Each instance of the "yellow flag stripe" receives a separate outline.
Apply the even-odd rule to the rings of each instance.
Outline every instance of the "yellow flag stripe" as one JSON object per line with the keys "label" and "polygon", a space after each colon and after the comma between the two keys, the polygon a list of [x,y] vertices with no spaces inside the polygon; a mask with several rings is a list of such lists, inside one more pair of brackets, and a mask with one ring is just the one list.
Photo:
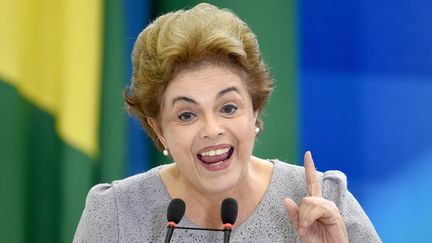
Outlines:
{"label": "yellow flag stripe", "polygon": [[59,116],[59,130],[62,137],[73,145],[84,150],[90,154],[95,155],[98,151],[97,143],[98,139],[99,107],[100,95],[100,84],[102,69],[102,10],[101,1],[73,0],[68,0],[64,15],[66,23],[65,24],[66,31],[65,38],[65,56],[64,60],[65,64],[62,95],[63,99],[62,105],[60,108],[62,111]]}
{"label": "yellow flag stripe", "polygon": [[98,154],[98,138],[99,108],[102,50],[102,0],[67,0],[63,1],[53,0],[42,0],[36,1],[16,0],[14,1],[1,1],[0,6],[0,54],[0,77],[13,85],[27,98],[42,109],[52,114],[55,118],[58,133],[65,142],[93,157]]}
{"label": "yellow flag stripe", "polygon": [[18,30],[17,26],[22,24],[18,22],[21,20],[17,15],[19,7],[20,6],[19,1],[10,1],[2,0],[0,3],[0,79],[12,83],[17,81],[19,72],[18,65],[18,41]]}

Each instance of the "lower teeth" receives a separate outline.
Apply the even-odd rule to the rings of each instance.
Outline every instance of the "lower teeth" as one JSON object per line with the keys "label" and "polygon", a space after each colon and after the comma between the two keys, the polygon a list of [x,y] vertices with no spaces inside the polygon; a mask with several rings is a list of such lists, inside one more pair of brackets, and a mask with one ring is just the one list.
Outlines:
{"label": "lower teeth", "polygon": [[219,162],[210,164],[208,165],[215,166],[220,165],[224,162],[222,161]]}

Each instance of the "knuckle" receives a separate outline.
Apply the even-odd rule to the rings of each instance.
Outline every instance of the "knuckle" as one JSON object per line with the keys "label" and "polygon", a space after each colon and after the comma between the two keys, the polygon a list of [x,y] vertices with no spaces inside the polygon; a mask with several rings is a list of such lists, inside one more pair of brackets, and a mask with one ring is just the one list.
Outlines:
{"label": "knuckle", "polygon": [[329,201],[329,206],[331,209],[340,213],[340,211],[336,204],[332,201]]}
{"label": "knuckle", "polygon": [[309,205],[310,201],[309,197],[304,197],[303,199],[302,197],[301,204],[304,205]]}
{"label": "knuckle", "polygon": [[301,204],[305,206],[310,206],[315,204],[315,199],[316,201],[315,197],[311,196],[309,196],[302,198],[301,203]]}

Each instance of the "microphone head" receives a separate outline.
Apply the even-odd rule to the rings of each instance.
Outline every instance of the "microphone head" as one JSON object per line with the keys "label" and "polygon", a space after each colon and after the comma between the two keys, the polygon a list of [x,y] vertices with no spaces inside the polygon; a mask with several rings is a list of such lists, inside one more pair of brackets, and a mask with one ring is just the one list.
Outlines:
{"label": "microphone head", "polygon": [[168,207],[167,214],[167,221],[170,222],[179,223],[184,215],[185,211],[186,208],[185,203],[182,199],[178,198],[174,198],[170,203]]}
{"label": "microphone head", "polygon": [[229,224],[233,225],[235,222],[237,217],[238,211],[238,206],[236,200],[232,198],[227,198],[223,200],[221,207],[221,215],[222,223],[225,224]]}

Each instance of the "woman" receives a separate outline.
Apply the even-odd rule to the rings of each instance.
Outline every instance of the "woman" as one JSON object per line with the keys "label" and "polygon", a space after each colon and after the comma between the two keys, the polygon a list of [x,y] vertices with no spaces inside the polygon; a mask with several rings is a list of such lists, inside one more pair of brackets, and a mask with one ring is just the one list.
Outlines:
{"label": "woman", "polygon": [[[261,56],[256,38],[247,25],[228,10],[222,10],[208,4],[200,4],[189,10],[169,13],[158,18],[140,34],[135,44],[133,54],[133,75],[131,87],[124,95],[129,111],[140,119],[146,131],[166,156],[170,156],[175,163],[157,167],[145,173],[108,184],[96,185],[89,193],[86,204],[74,241],[79,242],[160,242],[165,238],[167,207],[172,198],[182,198],[186,203],[186,213],[178,226],[189,227],[222,228],[220,212],[221,202],[226,198],[235,198],[238,203],[238,214],[231,236],[231,242],[379,242],[380,240],[368,218],[346,187],[346,177],[340,172],[333,171],[322,173],[316,173],[310,152],[305,152],[304,167],[289,165],[276,160],[265,160],[252,156],[255,138],[260,132],[263,126],[260,115],[272,90],[272,80]],[[184,230],[176,229],[172,238],[172,242],[222,242],[224,236],[220,232]]]}

